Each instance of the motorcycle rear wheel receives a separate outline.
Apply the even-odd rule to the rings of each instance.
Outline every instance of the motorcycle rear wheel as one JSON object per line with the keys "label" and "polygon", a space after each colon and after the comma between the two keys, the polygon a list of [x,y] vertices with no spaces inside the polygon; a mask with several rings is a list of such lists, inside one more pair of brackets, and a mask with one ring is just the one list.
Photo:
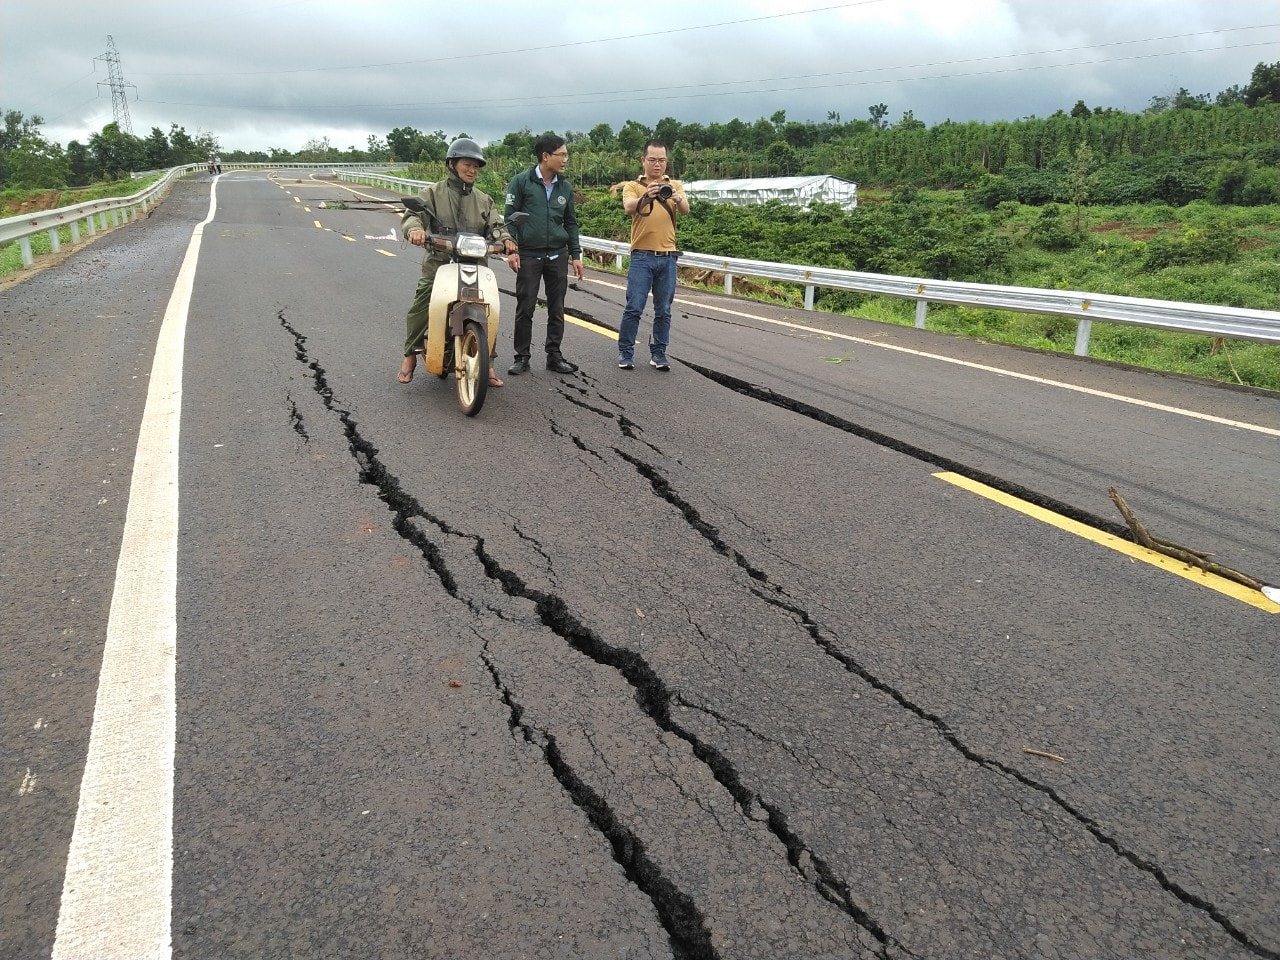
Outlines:
{"label": "motorcycle rear wheel", "polygon": [[487,338],[481,325],[474,321],[466,321],[462,335],[455,339],[454,353],[456,360],[456,383],[459,402],[466,416],[475,416],[481,409],[485,401],[489,384],[490,361]]}

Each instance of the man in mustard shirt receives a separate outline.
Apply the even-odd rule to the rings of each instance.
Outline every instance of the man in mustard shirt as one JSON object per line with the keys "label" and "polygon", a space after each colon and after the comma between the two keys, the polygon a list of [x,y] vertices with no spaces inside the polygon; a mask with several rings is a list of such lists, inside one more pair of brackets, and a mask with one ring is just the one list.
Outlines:
{"label": "man in mustard shirt", "polygon": [[667,147],[661,140],[650,140],[644,148],[642,176],[623,186],[623,209],[632,216],[630,255],[625,308],[619,329],[618,346],[618,367],[625,370],[634,369],[634,349],[640,321],[648,296],[652,292],[654,316],[650,341],[650,365],[661,372],[670,371],[668,351],[672,308],[677,278],[676,228],[678,215],[690,213],[690,206],[682,184],[667,175]]}

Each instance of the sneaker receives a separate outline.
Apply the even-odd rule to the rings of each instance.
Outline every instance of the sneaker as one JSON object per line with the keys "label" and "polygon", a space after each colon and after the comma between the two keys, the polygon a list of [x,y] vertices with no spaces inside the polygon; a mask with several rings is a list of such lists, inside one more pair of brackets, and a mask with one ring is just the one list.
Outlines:
{"label": "sneaker", "polygon": [[670,366],[668,362],[665,358],[654,358],[650,360],[650,365],[658,371],[666,372],[670,371]]}
{"label": "sneaker", "polygon": [[629,370],[634,369],[634,364],[632,360],[628,358],[620,358],[618,362],[618,369]]}

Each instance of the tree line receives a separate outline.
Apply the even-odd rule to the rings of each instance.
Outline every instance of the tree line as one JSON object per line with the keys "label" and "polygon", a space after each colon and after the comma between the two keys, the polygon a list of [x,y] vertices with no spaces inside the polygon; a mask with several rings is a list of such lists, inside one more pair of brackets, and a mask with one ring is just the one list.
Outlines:
{"label": "tree line", "polygon": [[[845,121],[834,111],[823,122],[787,120],[785,110],[753,122],[685,123],[667,116],[651,127],[629,119],[616,131],[607,123],[563,134],[572,152],[570,175],[582,187],[605,186],[636,175],[636,159],[650,137],[669,144],[673,174],[687,180],[813,174],[828,174],[866,185],[973,189],[990,208],[1007,199],[1033,204],[1070,199],[1072,167],[1086,148],[1092,163],[1090,201],[1112,203],[1158,201],[1177,205],[1199,198],[1246,204],[1280,202],[1276,170],[1280,158],[1280,64],[1257,63],[1248,82],[1209,97],[1180,90],[1175,95],[1154,97],[1140,114],[1077,103],[1048,117],[986,123],[948,121],[929,127],[907,110],[896,123],[889,121],[885,103],[868,106],[868,118]],[[110,123],[82,144],[74,140],[64,148],[41,136],[42,118],[8,109],[0,136],[0,188],[48,189],[122,177],[129,172],[199,162],[218,151],[226,162],[412,162],[439,171],[450,138],[441,130],[426,133],[409,126],[394,128],[383,138],[370,135],[364,147],[338,150],[325,137],[307,142],[301,150],[224,151],[215,136],[203,132],[193,137],[177,123],[139,138]],[[531,160],[535,133],[527,126],[485,146],[494,174],[503,178]]]}

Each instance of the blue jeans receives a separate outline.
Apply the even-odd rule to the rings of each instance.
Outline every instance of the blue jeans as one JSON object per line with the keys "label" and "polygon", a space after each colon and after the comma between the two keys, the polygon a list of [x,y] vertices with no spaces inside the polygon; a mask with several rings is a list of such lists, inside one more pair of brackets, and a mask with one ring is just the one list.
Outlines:
{"label": "blue jeans", "polygon": [[676,288],[677,258],[676,254],[658,255],[648,251],[637,250],[631,252],[626,294],[626,305],[619,328],[618,351],[620,360],[633,360],[635,343],[641,317],[649,295],[652,290],[654,314],[650,347],[651,358],[666,362],[670,333],[672,304]]}

